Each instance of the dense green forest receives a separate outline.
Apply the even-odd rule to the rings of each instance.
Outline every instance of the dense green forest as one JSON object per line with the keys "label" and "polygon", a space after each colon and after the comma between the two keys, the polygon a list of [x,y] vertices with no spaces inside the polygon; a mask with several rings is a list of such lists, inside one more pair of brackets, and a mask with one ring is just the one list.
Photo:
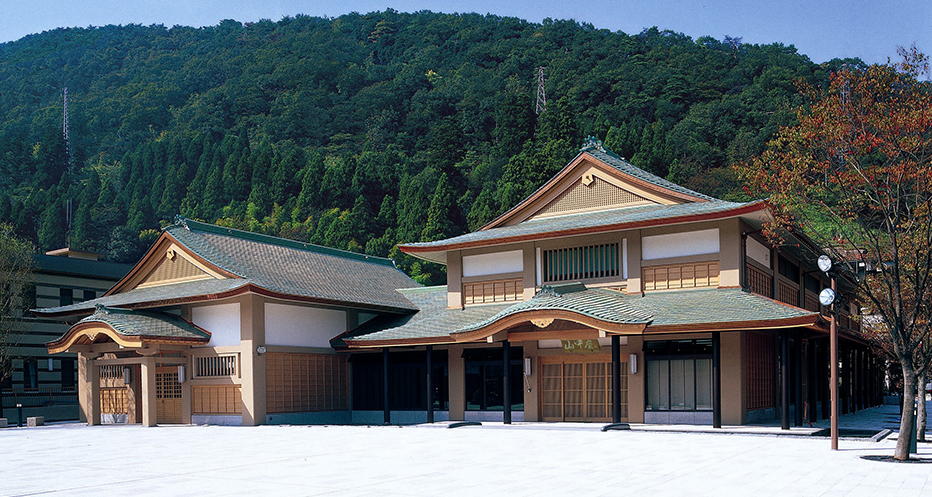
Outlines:
{"label": "dense green forest", "polygon": [[[730,166],[757,155],[779,126],[793,123],[797,80],[820,84],[845,60],[815,65],[791,46],[742,44],[739,39],[692,38],[653,28],[631,36],[569,21],[545,20],[541,25],[513,18],[471,14],[401,13],[391,11],[334,18],[299,17],[245,24],[229,20],[208,28],[127,25],[54,30],[0,45],[0,218],[43,250],[65,246],[101,253],[113,261],[134,262],[175,215],[392,258],[421,282],[443,282],[442,268],[420,264],[394,249],[395,243],[438,239],[478,228],[534,190],[575,155],[585,135],[593,135],[638,166],[696,190],[722,198],[739,199],[744,195]],[[536,114],[537,78],[538,67],[545,66],[547,109]],[[63,87],[68,87],[71,160],[63,134]]]}

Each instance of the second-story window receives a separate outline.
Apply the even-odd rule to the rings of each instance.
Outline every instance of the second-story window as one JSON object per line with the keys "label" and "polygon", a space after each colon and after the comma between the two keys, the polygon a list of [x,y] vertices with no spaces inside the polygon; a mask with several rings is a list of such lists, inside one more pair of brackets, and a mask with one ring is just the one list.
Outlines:
{"label": "second-story window", "polygon": [[545,283],[616,277],[620,275],[619,252],[619,244],[615,243],[546,250],[542,251],[543,281]]}

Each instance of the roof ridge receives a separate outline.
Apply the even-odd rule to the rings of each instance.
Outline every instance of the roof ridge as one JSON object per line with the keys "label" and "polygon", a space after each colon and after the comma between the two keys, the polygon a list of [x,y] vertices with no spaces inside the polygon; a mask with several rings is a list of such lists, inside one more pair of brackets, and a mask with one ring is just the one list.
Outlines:
{"label": "roof ridge", "polygon": [[178,225],[190,231],[198,231],[233,237],[245,240],[290,248],[350,259],[393,267],[397,267],[392,259],[353,252],[319,245],[307,242],[302,242],[269,235],[215,225],[185,218],[181,216],[176,216],[174,224],[164,227],[163,232]]}

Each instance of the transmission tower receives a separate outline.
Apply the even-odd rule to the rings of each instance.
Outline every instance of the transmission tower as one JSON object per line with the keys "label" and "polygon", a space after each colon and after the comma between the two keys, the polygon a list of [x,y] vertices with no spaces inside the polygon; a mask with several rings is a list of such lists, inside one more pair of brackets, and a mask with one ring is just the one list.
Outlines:
{"label": "transmission tower", "polygon": [[545,75],[545,66],[539,66],[538,71],[538,86],[536,106],[536,114],[540,114],[545,111],[546,104]]}
{"label": "transmission tower", "polygon": [[65,144],[66,152],[68,159],[67,169],[69,174],[73,173],[73,158],[70,137],[68,103],[68,88],[64,86],[63,91],[63,137]]}
{"label": "transmission tower", "polygon": [[[67,172],[69,179],[73,177],[73,158],[70,137],[68,106],[68,88],[63,86],[63,136],[67,157]],[[66,221],[69,232],[67,238],[68,245],[70,246],[70,232],[72,225],[72,199],[68,198],[65,202],[66,214]]]}

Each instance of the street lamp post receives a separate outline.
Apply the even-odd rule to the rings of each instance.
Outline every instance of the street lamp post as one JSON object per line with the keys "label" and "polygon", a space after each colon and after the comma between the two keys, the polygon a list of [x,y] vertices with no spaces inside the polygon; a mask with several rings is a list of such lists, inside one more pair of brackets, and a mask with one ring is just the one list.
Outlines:
{"label": "street lamp post", "polygon": [[837,295],[836,280],[834,275],[828,274],[832,267],[832,261],[828,256],[823,255],[818,258],[818,267],[831,278],[831,288],[822,290],[819,296],[821,305],[830,306],[831,321],[830,326],[830,355],[831,367],[830,380],[831,402],[831,450],[838,450],[838,443],[839,429],[838,425],[839,409],[838,364],[838,338],[837,323],[834,305]]}

